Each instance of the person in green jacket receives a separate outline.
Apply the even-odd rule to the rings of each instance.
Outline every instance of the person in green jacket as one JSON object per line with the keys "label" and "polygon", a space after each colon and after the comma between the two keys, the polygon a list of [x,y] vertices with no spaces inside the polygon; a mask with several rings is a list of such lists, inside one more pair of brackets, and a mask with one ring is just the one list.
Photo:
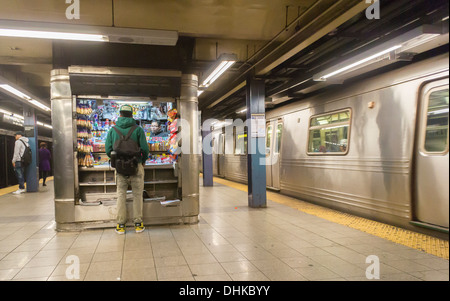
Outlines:
{"label": "person in green jacket", "polygon": [[[143,200],[144,178],[144,166],[149,154],[149,150],[144,130],[140,127],[137,127],[132,134],[130,138],[138,143],[142,153],[141,162],[138,166],[137,174],[130,176],[126,176],[116,173],[117,197],[117,211],[118,209],[117,220],[116,233],[121,234],[125,233],[127,219],[126,196],[128,185],[131,185],[133,194],[133,220],[135,227],[135,231],[138,233],[143,232],[145,228],[143,224]],[[133,108],[129,105],[123,105],[120,109],[120,116],[117,121],[115,127],[125,136],[126,136],[131,127],[137,124],[136,122],[132,117]],[[111,154],[114,145],[117,140],[121,140],[119,135],[112,127],[108,132],[105,144],[105,150],[108,157],[111,158]]]}

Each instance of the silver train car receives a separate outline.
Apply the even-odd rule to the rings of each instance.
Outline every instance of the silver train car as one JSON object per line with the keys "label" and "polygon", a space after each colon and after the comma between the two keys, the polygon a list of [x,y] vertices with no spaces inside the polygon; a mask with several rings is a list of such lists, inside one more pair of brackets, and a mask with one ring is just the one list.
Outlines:
{"label": "silver train car", "polygon": [[[331,94],[327,92],[298,102],[289,104],[266,112],[266,177],[267,187],[296,198],[360,216],[405,228],[434,233],[448,234],[449,220],[449,145],[448,131],[449,117],[449,58],[448,53],[361,81]],[[243,126],[226,131],[222,128],[213,130],[213,175],[243,183],[247,181],[246,131]]]}

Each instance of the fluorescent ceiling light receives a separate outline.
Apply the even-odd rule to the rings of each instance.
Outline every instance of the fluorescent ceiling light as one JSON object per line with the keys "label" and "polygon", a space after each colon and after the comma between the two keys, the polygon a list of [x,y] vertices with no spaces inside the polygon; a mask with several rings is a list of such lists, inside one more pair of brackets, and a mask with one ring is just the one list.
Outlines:
{"label": "fluorescent ceiling light", "polygon": [[9,120],[9,122],[15,125],[19,126],[23,126],[24,122],[24,120],[16,117],[13,115],[6,115],[5,113],[4,118],[5,120]]}
{"label": "fluorescent ceiling light", "polygon": [[243,113],[247,111],[247,108],[243,109],[242,109],[236,112],[236,113],[241,114],[239,113]]}
{"label": "fluorescent ceiling light", "polygon": [[51,39],[68,40],[89,41],[104,42],[108,42],[109,40],[107,36],[96,34],[69,33],[63,32],[42,31],[28,30],[4,29],[0,28],[0,36],[14,37],[31,38]]}
{"label": "fluorescent ceiling light", "polygon": [[0,20],[0,36],[49,39],[86,41],[99,42],[105,42],[154,45],[175,46],[178,40],[178,31],[127,28],[98,26],[94,26],[71,24],[61,24],[45,22],[19,21],[15,20]]}
{"label": "fluorescent ceiling light", "polygon": [[428,115],[435,115],[447,113],[449,112],[449,109],[447,108],[443,109],[437,110],[436,111],[432,111],[428,112],[427,116]]}
{"label": "fluorescent ceiling light", "polygon": [[[22,125],[23,125],[24,121],[24,117],[20,115],[10,112],[6,110],[0,109],[0,113],[3,113],[7,118],[14,119],[19,123]],[[36,121],[36,125],[46,127],[52,129],[52,126],[47,124],[45,124],[39,121]]]}
{"label": "fluorescent ceiling light", "polygon": [[51,125],[43,123],[39,121],[37,121],[36,124],[40,126],[52,129],[53,127]]}
{"label": "fluorescent ceiling light", "polygon": [[382,61],[387,58],[393,61],[397,60],[397,54],[404,52],[414,52],[414,47],[417,51],[417,46],[425,45],[442,34],[442,29],[443,28],[429,25],[423,25],[401,35],[360,54],[337,65],[313,76],[313,80],[318,81],[325,81],[328,79],[337,75],[342,75]]}
{"label": "fluorescent ceiling light", "polygon": [[441,34],[423,34],[403,44],[402,47],[401,51],[404,52],[408,50],[426,43],[432,40],[440,35]]}
{"label": "fluorescent ceiling light", "polygon": [[237,61],[237,56],[234,54],[222,54],[214,65],[214,66],[209,69],[206,73],[205,77],[206,77],[203,81],[201,85],[203,87],[208,87],[216,80],[226,71]]}
{"label": "fluorescent ceiling light", "polygon": [[236,62],[234,61],[224,61],[220,63],[220,64],[208,77],[203,83],[203,86],[207,87],[210,85],[218,78],[230,67]]}
{"label": "fluorescent ceiling light", "polygon": [[29,102],[34,105],[46,111],[50,111],[51,109],[45,105],[35,100],[30,100]]}
{"label": "fluorescent ceiling light", "polygon": [[7,115],[11,115],[14,113],[1,109],[0,108],[0,113],[2,113]]}
{"label": "fluorescent ceiling light", "polygon": [[402,45],[396,45],[392,47],[375,54],[356,62],[348,65],[344,67],[320,77],[320,80],[325,80],[331,77],[344,72],[351,69],[361,65],[372,60],[377,59],[385,55],[402,47]]}
{"label": "fluorescent ceiling light", "polygon": [[20,115],[16,114],[12,114],[12,116],[19,119],[24,120],[24,117]]}
{"label": "fluorescent ceiling light", "polygon": [[197,93],[197,97],[198,97],[205,91],[203,90],[198,90]]}
{"label": "fluorescent ceiling light", "polygon": [[151,103],[151,101],[115,101],[116,104],[134,104],[143,105],[147,105]]}
{"label": "fluorescent ceiling light", "polygon": [[50,111],[51,110],[49,107],[42,103],[32,98],[26,94],[11,86],[7,84],[0,84],[0,88],[18,97],[28,101],[30,103],[46,111]]}
{"label": "fluorescent ceiling light", "polygon": [[18,90],[9,85],[5,84],[0,84],[0,88],[1,88],[17,96],[26,100],[32,100],[32,98]]}

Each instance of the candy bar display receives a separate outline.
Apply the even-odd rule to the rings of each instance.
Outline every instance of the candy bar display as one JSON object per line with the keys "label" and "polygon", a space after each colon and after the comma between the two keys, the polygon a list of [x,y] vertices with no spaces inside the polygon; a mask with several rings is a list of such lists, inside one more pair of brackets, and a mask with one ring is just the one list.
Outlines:
{"label": "candy bar display", "polygon": [[177,141],[178,125],[178,114],[176,109],[173,109],[168,112],[168,117],[169,125],[168,127],[170,135],[169,142],[169,151],[173,159],[176,160],[177,156],[179,152],[178,139]]}
{"label": "candy bar display", "polygon": [[76,106],[77,120],[76,118],[77,134],[77,157],[78,165],[84,167],[93,167],[94,161],[92,154],[93,148],[91,140],[92,134],[93,124],[89,117],[92,112],[91,102],[87,100],[82,101],[78,101]]}
{"label": "candy bar display", "polygon": [[78,153],[77,157],[79,166],[86,167],[105,166],[109,166],[109,161],[105,153],[105,143],[108,131],[115,125],[118,118],[120,107],[126,103],[133,107],[133,118],[144,130],[150,153],[146,161],[146,165],[164,164],[170,164],[176,161],[175,149],[176,131],[176,125],[177,111],[173,107],[172,102],[160,102],[155,104],[150,101],[146,102],[141,101],[137,102],[122,100],[100,99],[78,99],[76,107],[77,118],[76,122],[77,126],[77,131]]}

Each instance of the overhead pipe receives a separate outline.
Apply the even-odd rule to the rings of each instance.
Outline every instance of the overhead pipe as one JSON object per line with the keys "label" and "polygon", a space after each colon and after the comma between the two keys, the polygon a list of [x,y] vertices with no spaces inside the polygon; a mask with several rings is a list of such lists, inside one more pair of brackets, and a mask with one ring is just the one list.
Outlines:
{"label": "overhead pipe", "polygon": [[[318,18],[322,17],[339,6],[344,6],[343,2],[348,2],[350,1],[344,0],[337,1],[324,0],[317,2],[301,15],[294,20],[284,29],[279,33],[238,68],[238,71],[245,66],[248,67],[242,72],[231,82],[230,86],[234,86],[244,81],[249,73],[256,67],[264,61],[268,59],[270,55],[273,55],[302,32],[304,31],[300,30],[292,35],[284,42],[268,53],[264,54],[264,56],[256,62],[250,62],[271,45],[277,41],[277,39],[291,30],[292,26],[298,27],[298,23],[303,19],[311,17],[311,19],[304,28],[311,26]],[[350,2],[356,4],[352,8],[348,10],[342,15],[327,25],[328,31],[320,31],[312,38],[307,39],[307,43],[303,42],[295,47],[295,51],[291,50],[284,54],[281,59],[279,59],[271,63],[266,67],[261,69],[256,75],[262,75],[268,72],[291,57],[322,37],[327,33],[341,25],[368,7],[368,5],[364,2],[356,0]],[[325,4],[332,5],[318,16],[309,16],[313,12],[315,12],[319,5],[327,5]],[[204,105],[210,108],[212,103],[217,104],[217,99],[220,97],[214,97],[212,101]],[[221,97],[222,101],[225,98]]]}

